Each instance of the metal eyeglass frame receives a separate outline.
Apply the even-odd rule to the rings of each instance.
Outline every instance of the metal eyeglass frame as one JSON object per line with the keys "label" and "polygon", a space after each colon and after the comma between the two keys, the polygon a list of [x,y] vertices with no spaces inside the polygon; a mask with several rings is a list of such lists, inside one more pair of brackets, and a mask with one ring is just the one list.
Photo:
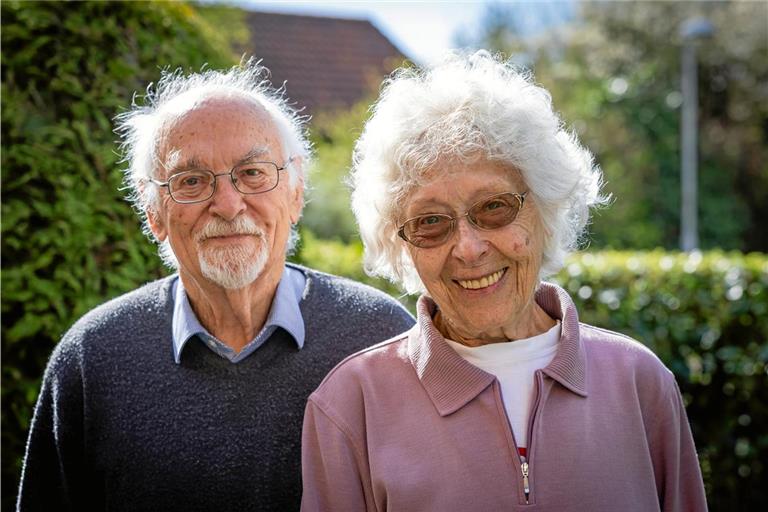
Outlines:
{"label": "metal eyeglass frame", "polygon": [[[163,182],[152,178],[148,178],[149,181],[160,187],[165,187],[168,191],[169,195],[173,201],[179,204],[193,204],[203,202],[209,200],[215,194],[218,181],[217,178],[221,176],[229,176],[233,186],[240,193],[244,195],[256,195],[272,191],[279,185],[280,179],[280,171],[286,170],[291,159],[290,159],[282,166],[278,166],[275,162],[267,161],[255,161],[244,164],[239,164],[226,173],[215,173],[208,169],[193,169],[177,173],[169,177],[167,181]],[[209,195],[203,199],[189,200],[183,201],[176,198],[171,190],[170,184],[171,180],[185,174],[195,172],[206,172],[213,176],[213,186]],[[276,173],[276,180],[273,186],[268,189],[255,192],[244,192],[238,187],[236,178],[233,173],[238,169],[246,165],[256,165],[259,164],[268,164],[275,167]]]}

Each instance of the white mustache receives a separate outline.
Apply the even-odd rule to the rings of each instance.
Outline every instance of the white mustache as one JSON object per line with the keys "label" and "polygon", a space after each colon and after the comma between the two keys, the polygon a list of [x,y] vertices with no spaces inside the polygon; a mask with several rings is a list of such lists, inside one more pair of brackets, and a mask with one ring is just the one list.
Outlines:
{"label": "white mustache", "polygon": [[257,226],[254,221],[249,218],[244,216],[240,216],[233,221],[228,221],[218,218],[216,218],[206,224],[196,237],[197,241],[201,242],[209,238],[238,235],[253,235],[261,237],[265,235],[262,229]]}

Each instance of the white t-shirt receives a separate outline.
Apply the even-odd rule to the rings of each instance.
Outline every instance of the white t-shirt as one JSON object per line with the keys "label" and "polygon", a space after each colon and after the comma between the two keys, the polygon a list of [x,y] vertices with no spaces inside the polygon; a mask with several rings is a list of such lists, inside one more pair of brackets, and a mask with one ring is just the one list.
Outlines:
{"label": "white t-shirt", "polygon": [[504,343],[494,343],[478,347],[469,347],[447,339],[448,344],[465,360],[497,378],[500,384],[503,402],[518,448],[527,447],[528,419],[534,384],[534,374],[536,370],[546,367],[554,357],[561,334],[561,325],[559,319],[554,327],[543,333],[533,337]]}

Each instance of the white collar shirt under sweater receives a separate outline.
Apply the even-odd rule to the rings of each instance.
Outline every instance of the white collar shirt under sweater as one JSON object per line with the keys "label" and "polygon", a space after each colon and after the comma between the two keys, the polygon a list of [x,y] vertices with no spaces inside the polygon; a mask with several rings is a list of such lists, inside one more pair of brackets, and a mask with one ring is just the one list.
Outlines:
{"label": "white collar shirt under sweater", "polygon": [[447,343],[464,359],[473,365],[496,377],[500,384],[504,406],[517,444],[521,448],[527,446],[527,427],[534,384],[534,372],[547,366],[554,358],[561,333],[561,324],[558,320],[556,325],[547,331],[532,337],[504,343],[494,343],[477,347],[471,347],[446,339]]}

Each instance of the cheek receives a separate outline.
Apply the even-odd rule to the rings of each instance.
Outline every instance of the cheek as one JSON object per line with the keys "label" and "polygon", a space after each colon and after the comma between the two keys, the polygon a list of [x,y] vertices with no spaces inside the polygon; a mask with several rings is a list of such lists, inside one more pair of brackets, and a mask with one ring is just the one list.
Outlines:
{"label": "cheek", "polygon": [[181,228],[179,231],[184,231],[187,223],[185,217],[182,213],[177,211],[172,213],[169,217],[169,223],[174,226]]}
{"label": "cheek", "polygon": [[428,251],[416,249],[409,246],[408,248],[410,253],[411,259],[417,271],[421,275],[434,275],[437,267],[439,267],[438,260],[433,253],[434,249]]}
{"label": "cheek", "polygon": [[173,227],[169,231],[173,233],[177,239],[185,239],[194,238],[195,234],[205,225],[204,216],[199,208],[195,209],[193,205],[179,205],[183,208],[175,208],[169,211],[167,217],[168,225]]}
{"label": "cheek", "polygon": [[509,235],[507,247],[511,255],[522,256],[529,254],[533,246],[533,240],[531,235],[527,233],[516,232]]}
{"label": "cheek", "polygon": [[423,257],[413,260],[418,274],[425,286],[432,295],[442,295],[446,289],[446,284],[443,278],[445,267],[445,257],[440,257],[431,256],[429,257]]}

